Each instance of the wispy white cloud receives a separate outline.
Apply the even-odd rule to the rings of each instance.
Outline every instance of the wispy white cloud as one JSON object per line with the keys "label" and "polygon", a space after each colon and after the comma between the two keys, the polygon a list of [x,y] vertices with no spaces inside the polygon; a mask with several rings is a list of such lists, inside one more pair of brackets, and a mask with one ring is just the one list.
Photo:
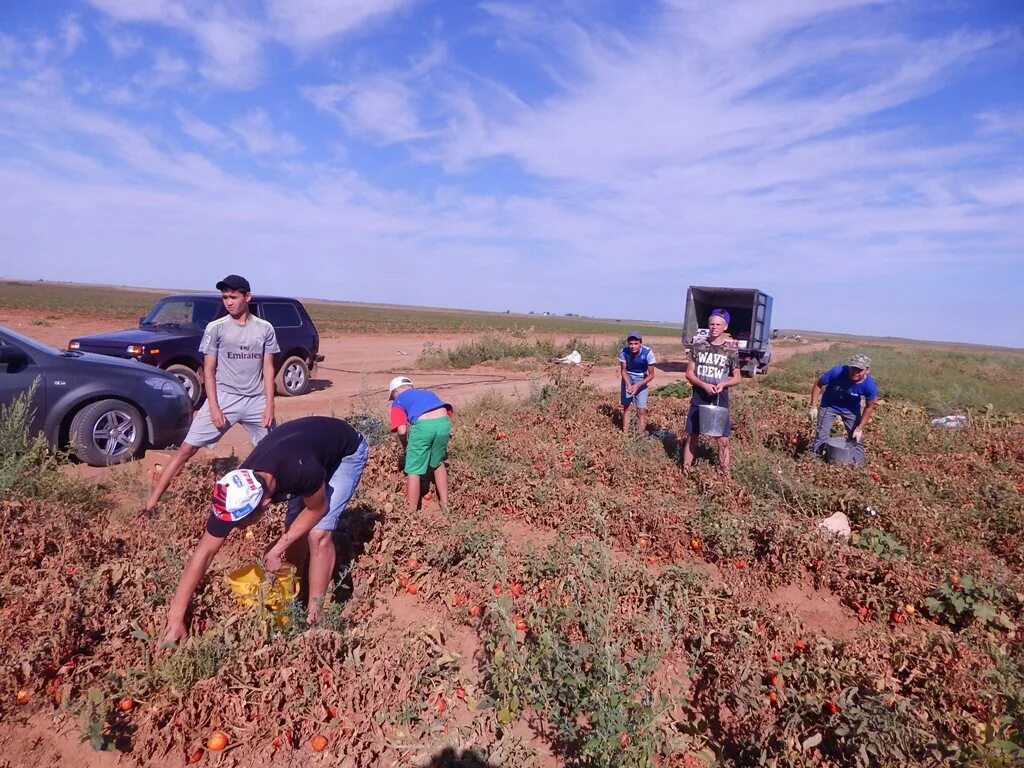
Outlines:
{"label": "wispy white cloud", "polygon": [[300,141],[293,135],[285,131],[280,131],[275,128],[269,115],[264,109],[258,108],[249,111],[245,116],[235,121],[231,125],[232,130],[240,136],[249,152],[255,155],[265,155],[284,156],[296,154],[303,151],[303,147]]}
{"label": "wispy white cloud", "polygon": [[153,54],[153,60],[151,72],[147,80],[150,87],[165,87],[179,84],[184,81],[191,70],[190,66],[184,58],[164,49],[158,49]]}
{"label": "wispy white cloud", "polygon": [[265,14],[261,13],[259,6],[242,4],[214,4],[199,0],[142,0],[125,4],[119,0],[86,0],[115,21],[125,24],[145,22],[174,28],[190,37],[199,51],[201,60],[197,70],[216,86],[234,89],[249,89],[259,83],[265,71],[265,47],[272,41],[277,41],[301,53],[387,17],[412,4],[412,0],[352,0],[343,4],[326,0],[268,0]]}
{"label": "wispy white cloud", "polygon": [[79,21],[77,16],[72,14],[65,17],[60,24],[60,31],[64,55],[69,56],[75,53],[84,38],[84,31],[82,26]]}
{"label": "wispy white cloud", "polygon": [[144,45],[142,38],[138,34],[133,34],[115,26],[107,24],[101,27],[102,38],[116,59],[124,59],[137,53],[143,49]]}
{"label": "wispy white cloud", "polygon": [[997,110],[989,110],[978,115],[979,131],[985,135],[1014,135],[1019,137],[1024,136],[1024,110],[1015,111]]}
{"label": "wispy white cloud", "polygon": [[267,0],[267,15],[275,38],[296,49],[305,50],[321,45],[330,40],[380,21],[413,4],[414,0],[351,0],[341,3],[330,0]]}
{"label": "wispy white cloud", "polygon": [[415,97],[411,89],[398,79],[379,76],[354,84],[311,86],[303,89],[303,93],[317,108],[336,116],[354,136],[362,137],[373,143],[386,144],[395,143],[423,137],[425,133],[418,123],[418,117],[414,103]]}
{"label": "wispy white cloud", "polygon": [[224,131],[217,127],[192,115],[179,105],[174,105],[173,112],[180,125],[183,132],[196,141],[214,148],[225,149],[231,146],[233,141]]}

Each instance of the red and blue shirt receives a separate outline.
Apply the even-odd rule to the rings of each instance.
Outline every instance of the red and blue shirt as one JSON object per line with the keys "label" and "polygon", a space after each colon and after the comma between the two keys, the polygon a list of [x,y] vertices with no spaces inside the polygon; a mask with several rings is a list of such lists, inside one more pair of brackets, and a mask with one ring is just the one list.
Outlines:
{"label": "red and blue shirt", "polygon": [[412,388],[399,394],[392,403],[390,414],[390,430],[395,431],[401,426],[407,424],[413,424],[424,414],[442,407],[446,409],[450,417],[453,410],[451,405],[443,401],[434,393],[428,390]]}

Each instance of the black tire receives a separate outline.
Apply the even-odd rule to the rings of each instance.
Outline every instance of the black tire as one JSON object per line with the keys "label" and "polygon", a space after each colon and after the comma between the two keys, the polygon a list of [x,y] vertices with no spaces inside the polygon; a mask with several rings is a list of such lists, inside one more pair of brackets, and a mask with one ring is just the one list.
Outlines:
{"label": "black tire", "polygon": [[132,459],[139,454],[145,441],[145,422],[139,410],[123,400],[106,399],[87,405],[75,415],[70,425],[69,440],[71,449],[78,459],[92,466],[110,466]]}
{"label": "black tire", "polygon": [[188,366],[183,364],[175,364],[167,367],[166,372],[175,376],[181,381],[190,397],[193,409],[197,408],[203,397],[203,384],[201,376],[194,370]]}
{"label": "black tire", "polygon": [[309,391],[310,385],[310,376],[308,366],[303,359],[297,356],[292,356],[285,360],[275,378],[276,392],[283,396],[293,397],[302,395]]}

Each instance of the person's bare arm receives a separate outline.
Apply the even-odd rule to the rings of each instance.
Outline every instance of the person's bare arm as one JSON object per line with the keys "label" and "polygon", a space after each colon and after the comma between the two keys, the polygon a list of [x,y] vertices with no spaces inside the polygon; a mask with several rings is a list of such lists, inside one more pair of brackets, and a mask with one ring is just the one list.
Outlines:
{"label": "person's bare arm", "polygon": [[325,485],[321,485],[319,489],[309,496],[303,497],[304,508],[294,520],[287,530],[267,551],[264,556],[264,564],[267,572],[273,572],[280,568],[284,556],[289,546],[309,533],[324,516],[328,509],[328,502]]}
{"label": "person's bare arm", "polygon": [[634,388],[627,374],[627,370],[626,363],[620,361],[620,377],[625,387],[626,393],[630,395],[634,394]]}
{"label": "person's bare arm", "polygon": [[877,404],[877,400],[868,400],[862,415],[860,421],[851,436],[859,442],[862,438],[864,428],[871,419]]}
{"label": "person's bare arm", "polygon": [[216,381],[217,356],[213,354],[206,354],[204,357],[203,371],[205,392],[209,406],[209,410],[212,423],[219,429],[224,427],[226,420],[217,402]]}
{"label": "person's bare arm", "polygon": [[713,390],[712,386],[700,380],[696,374],[696,361],[690,360],[685,373],[685,379],[695,389],[699,388],[710,394],[716,394]]}
{"label": "person's bare arm", "polygon": [[224,538],[219,538],[205,532],[185,567],[169,608],[167,626],[164,637],[165,642],[177,642],[185,636],[184,620],[193,594],[209,567],[215,555],[224,543]]}
{"label": "person's bare arm", "polygon": [[817,405],[822,387],[822,382],[820,378],[814,381],[815,382],[811,389],[810,396],[810,408],[815,408]]}
{"label": "person's bare arm", "polygon": [[273,353],[264,353],[263,358],[263,381],[266,403],[262,421],[262,425],[266,428],[272,427],[275,415],[275,406],[274,357]]}
{"label": "person's bare arm", "polygon": [[637,391],[646,386],[652,381],[655,376],[655,371],[654,364],[648,357],[648,363],[646,375],[641,381],[637,383],[636,388]]}
{"label": "person's bare arm", "polygon": [[717,391],[720,392],[728,388],[733,387],[741,383],[742,379],[741,369],[737,367],[734,367],[729,378],[721,382],[717,387]]}

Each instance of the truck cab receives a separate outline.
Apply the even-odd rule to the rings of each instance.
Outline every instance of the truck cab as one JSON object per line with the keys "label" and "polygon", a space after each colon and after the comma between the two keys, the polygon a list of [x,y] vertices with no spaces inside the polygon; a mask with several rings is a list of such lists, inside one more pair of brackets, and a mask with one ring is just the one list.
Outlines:
{"label": "truck cab", "polygon": [[688,352],[707,335],[708,322],[712,310],[718,308],[726,309],[731,316],[727,332],[731,338],[726,342],[737,349],[742,375],[748,377],[767,372],[771,357],[771,327],[772,297],[757,289],[701,286],[690,286],[687,293],[682,341]]}

